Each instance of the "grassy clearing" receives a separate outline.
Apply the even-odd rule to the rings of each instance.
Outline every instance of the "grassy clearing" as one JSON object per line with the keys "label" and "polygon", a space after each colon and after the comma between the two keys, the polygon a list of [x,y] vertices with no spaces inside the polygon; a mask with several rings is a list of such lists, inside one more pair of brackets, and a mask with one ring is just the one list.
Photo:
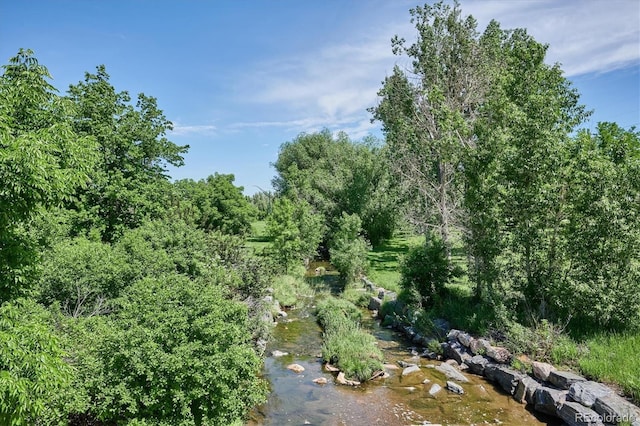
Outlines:
{"label": "grassy clearing", "polygon": [[585,375],[596,380],[618,384],[626,394],[634,399],[637,405],[640,401],[640,355],[640,332],[633,333],[600,335],[587,339],[585,344],[588,349],[584,355],[578,360],[578,366]]}
{"label": "grassy clearing", "polygon": [[383,354],[377,346],[375,337],[360,329],[359,323],[361,316],[361,311],[354,305],[347,300],[329,297],[318,304],[318,320],[324,331],[324,339],[322,351],[324,361],[331,363],[343,371],[346,377],[360,381],[365,381],[372,377],[374,372],[382,369]]}
{"label": "grassy clearing", "polygon": [[378,285],[388,290],[398,292],[400,289],[399,284],[400,280],[399,263],[403,255],[407,253],[409,247],[421,244],[425,238],[421,236],[412,236],[408,237],[397,237],[385,242],[380,246],[369,252],[368,259],[370,264],[369,273],[369,278]]}
{"label": "grassy clearing", "polygon": [[266,221],[257,221],[252,223],[252,230],[251,234],[247,239],[246,243],[246,247],[254,251],[254,253],[259,254],[263,252],[267,248],[271,247],[272,242],[272,238],[267,234],[266,229]]}

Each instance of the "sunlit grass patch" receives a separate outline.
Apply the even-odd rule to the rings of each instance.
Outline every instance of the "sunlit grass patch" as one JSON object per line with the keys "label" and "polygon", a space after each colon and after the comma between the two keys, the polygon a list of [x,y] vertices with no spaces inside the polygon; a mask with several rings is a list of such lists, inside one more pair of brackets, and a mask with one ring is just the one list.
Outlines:
{"label": "sunlit grass patch", "polygon": [[596,380],[617,383],[627,395],[633,398],[637,404],[640,400],[640,355],[640,332],[621,334],[605,334],[586,339],[587,353],[577,363],[584,374]]}

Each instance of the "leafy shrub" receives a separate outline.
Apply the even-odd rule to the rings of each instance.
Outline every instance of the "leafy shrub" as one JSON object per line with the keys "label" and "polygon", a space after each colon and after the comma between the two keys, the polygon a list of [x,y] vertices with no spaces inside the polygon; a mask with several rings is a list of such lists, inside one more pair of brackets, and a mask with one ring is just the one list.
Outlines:
{"label": "leafy shrub", "polygon": [[343,212],[341,218],[338,223],[338,229],[332,241],[330,250],[331,262],[340,274],[343,280],[347,283],[354,281],[358,276],[366,272],[368,265],[368,259],[367,255],[370,249],[370,245],[363,236],[359,235],[362,232],[360,219],[357,214],[349,215]]}
{"label": "leafy shrub", "polygon": [[146,421],[154,424],[209,425],[229,424],[244,417],[252,407],[264,401],[266,389],[262,380],[258,378],[261,362],[253,347],[248,326],[247,310],[243,304],[229,300],[218,282],[210,282],[200,279],[194,281],[176,274],[160,278],[147,278],[134,283],[118,301],[118,310],[110,316],[86,319],[80,334],[94,334],[92,346],[82,348],[85,353],[78,357],[80,386],[85,386],[90,396],[95,417],[105,422]]}
{"label": "leafy shrub", "polygon": [[70,395],[71,391],[72,368],[64,359],[65,354],[58,339],[49,325],[49,316],[45,310],[31,300],[18,300],[12,303],[5,303],[0,309],[0,423],[8,425],[22,425],[61,422],[64,418],[64,399]]}
{"label": "leafy shrub", "polygon": [[55,302],[59,303],[67,314],[76,317],[83,315],[101,314],[108,311],[110,302],[119,295],[123,288],[131,284],[134,276],[127,258],[122,251],[114,250],[111,245],[95,241],[90,241],[83,237],[73,239],[63,240],[57,244],[45,255],[40,280],[40,300],[48,305]]}
{"label": "leafy shrub", "polygon": [[444,292],[445,285],[452,276],[452,267],[447,255],[446,247],[442,240],[437,236],[430,234],[427,238],[424,245],[410,248],[406,256],[400,265],[401,277],[400,284],[404,291],[411,293],[415,291],[420,297],[419,304],[424,307],[433,306],[436,301],[440,300]]}

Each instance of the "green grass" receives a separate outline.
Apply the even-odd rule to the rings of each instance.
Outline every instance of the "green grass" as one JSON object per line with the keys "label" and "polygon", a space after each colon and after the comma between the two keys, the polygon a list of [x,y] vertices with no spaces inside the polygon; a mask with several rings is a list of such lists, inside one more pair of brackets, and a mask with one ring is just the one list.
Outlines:
{"label": "green grass", "polygon": [[252,230],[251,235],[247,238],[246,247],[252,249],[254,253],[258,254],[263,252],[267,248],[271,247],[272,242],[272,238],[267,234],[266,229],[266,221],[257,221],[252,223]]}
{"label": "green grass", "polygon": [[305,278],[301,276],[283,275],[274,277],[272,285],[274,290],[274,296],[280,303],[283,307],[294,307],[303,304],[314,296],[314,291]]}
{"label": "green grass", "polygon": [[392,291],[399,292],[400,289],[399,284],[400,280],[399,263],[401,259],[407,252],[409,247],[421,244],[424,240],[424,236],[412,236],[408,237],[397,237],[385,242],[380,246],[369,252],[368,259],[370,264],[369,273],[369,279],[379,286]]}
{"label": "green grass", "polygon": [[330,297],[318,303],[318,321],[324,330],[322,354],[324,360],[333,364],[344,372],[345,376],[360,381],[365,381],[372,377],[374,372],[382,369],[383,354],[377,346],[375,337],[361,329],[359,323],[362,312],[356,306],[344,299]]}
{"label": "green grass", "polygon": [[625,394],[633,398],[637,405],[640,401],[640,355],[640,332],[622,334],[604,334],[587,339],[585,343],[588,349],[584,355],[577,362],[582,372],[590,378],[619,385]]}

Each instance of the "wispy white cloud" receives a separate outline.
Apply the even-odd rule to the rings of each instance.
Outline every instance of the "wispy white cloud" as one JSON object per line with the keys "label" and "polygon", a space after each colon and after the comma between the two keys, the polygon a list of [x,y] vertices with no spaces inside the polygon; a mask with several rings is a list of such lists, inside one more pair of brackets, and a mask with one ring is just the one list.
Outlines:
{"label": "wispy white cloud", "polygon": [[180,125],[174,123],[173,129],[171,132],[172,135],[179,136],[206,135],[212,135],[217,131],[217,127],[213,125]]}
{"label": "wispy white cloud", "polygon": [[[345,131],[353,138],[360,138],[379,129],[379,125],[371,123],[367,108],[376,104],[378,91],[385,76],[390,74],[395,63],[406,66],[409,59],[393,56],[389,39],[396,34],[403,36],[410,42],[416,37],[407,9],[397,8],[397,16],[379,16],[380,22],[372,22],[369,28],[355,28],[343,38],[347,41],[261,63],[244,79],[245,91],[240,95],[269,110],[268,119],[232,124],[231,129],[267,127],[310,132],[326,127],[333,131]],[[478,21],[478,28],[481,32],[492,18],[498,20],[503,28],[525,28],[539,41],[549,44],[548,63],[560,62],[566,76],[572,77],[587,73],[600,73],[639,64],[640,60],[640,2],[629,0],[529,0],[511,1],[499,0],[463,1],[461,7],[464,15],[472,14]]]}
{"label": "wispy white cloud", "polygon": [[484,1],[467,1],[462,4],[463,12],[475,16],[483,28],[492,19],[499,21],[503,28],[524,28],[539,41],[549,44],[548,59],[550,63],[560,63],[566,75],[570,77],[590,73],[601,73],[636,65],[640,62],[640,2],[629,0],[571,0],[567,1],[547,0],[531,0],[517,1],[488,0]]}

